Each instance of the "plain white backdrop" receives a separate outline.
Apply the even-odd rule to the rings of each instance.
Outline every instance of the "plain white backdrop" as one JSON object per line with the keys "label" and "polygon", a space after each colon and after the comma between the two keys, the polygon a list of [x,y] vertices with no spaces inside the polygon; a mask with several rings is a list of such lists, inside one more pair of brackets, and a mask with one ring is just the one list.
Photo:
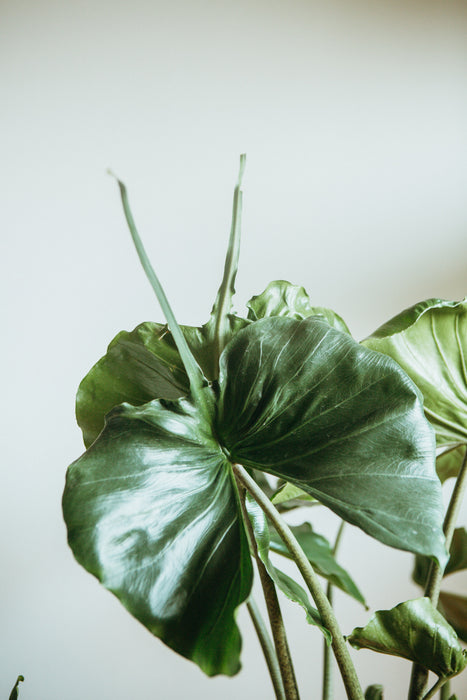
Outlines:
{"label": "plain white backdrop", "polygon": [[[84,449],[74,419],[74,395],[79,382],[118,331],[163,318],[133,251],[114,181],[105,174],[109,166],[128,184],[135,219],[180,323],[199,324],[207,319],[221,276],[240,152],[249,154],[244,184],[243,242],[238,280],[238,309],[272,279],[282,278],[306,287],[316,305],[331,306],[343,316],[358,339],[404,308],[426,297],[461,298],[467,294],[467,5],[463,2],[381,0],[281,1],[135,0],[1,0],[0,5],[1,108],[0,113],[1,286],[2,312],[2,426],[0,512],[0,697],[6,699],[18,673],[25,674],[20,700],[151,700],[272,698],[264,664],[247,615],[238,615],[244,635],[243,671],[234,679],[206,679],[194,665],[171,652],[125,612],[121,605],[75,562],[67,546],[60,505],[66,467]],[[349,526],[341,557],[366,595],[371,609],[386,608],[420,593],[410,582],[411,556],[386,548]],[[304,698],[319,698],[321,641],[317,632],[306,625],[302,611],[283,604]],[[383,682],[387,700],[403,698],[410,664],[362,651],[353,655],[365,684]],[[370,613],[337,594],[337,605],[344,633],[366,622]],[[318,530],[332,538],[337,523],[326,512],[313,520]],[[467,673],[454,684],[460,698],[467,697]],[[466,579],[458,576],[446,586],[465,593]],[[345,697],[338,684],[335,700]]]}

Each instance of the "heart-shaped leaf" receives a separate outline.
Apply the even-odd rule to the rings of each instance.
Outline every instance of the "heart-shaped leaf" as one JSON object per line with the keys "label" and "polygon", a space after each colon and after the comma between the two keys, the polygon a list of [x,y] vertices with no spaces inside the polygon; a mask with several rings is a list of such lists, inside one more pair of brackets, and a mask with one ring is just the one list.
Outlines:
{"label": "heart-shaped leaf", "polygon": [[459,637],[463,641],[467,643],[467,597],[460,595],[441,591],[439,600],[440,602],[440,609],[442,610],[443,614],[455,630]]}
{"label": "heart-shaped leaf", "polygon": [[467,665],[467,657],[460,644],[455,632],[440,613],[435,609],[428,598],[423,598],[404,602],[390,610],[376,612],[364,628],[355,628],[347,640],[357,649],[365,648],[386,654],[402,657],[414,662],[433,672],[440,677],[449,677],[460,673]]}
{"label": "heart-shaped leaf", "polygon": [[425,418],[417,389],[396,363],[384,355],[370,351],[318,319],[311,317],[303,321],[286,318],[267,318],[256,322],[234,335],[220,360],[220,393],[216,432],[233,461],[255,469],[263,470],[292,483],[324,503],[342,517],[388,545],[433,556],[444,564],[446,557],[442,527],[443,510],[440,483],[434,469],[434,436]]}
{"label": "heart-shaped leaf", "polygon": [[328,323],[333,327],[344,332],[349,333],[348,327],[340,316],[330,309],[312,306],[308,295],[303,287],[293,285],[283,280],[278,280],[270,283],[262,293],[251,298],[247,305],[249,310],[248,318],[254,321],[268,317],[288,317],[302,320],[311,316],[315,316]]}
{"label": "heart-shaped leaf", "polygon": [[[201,412],[184,399],[174,402],[153,401],[140,407],[120,406],[109,414],[103,431],[88,451],[69,468],[63,502],[64,517],[68,527],[68,540],[77,560],[119,598],[126,608],[152,632],[177,652],[194,661],[209,675],[221,673],[232,675],[239,671],[240,635],[234,619],[236,607],[249,596],[252,577],[251,562],[243,526],[240,522],[236,491],[230,467]],[[211,390],[206,388],[205,405],[213,404]]]}
{"label": "heart-shaped leaf", "polygon": [[[337,562],[333,554],[332,547],[326,538],[313,531],[311,525],[306,522],[297,526],[291,526],[291,530],[315,571],[319,574],[364,605],[365,599],[350,576]],[[271,528],[271,537],[270,550],[290,558],[289,551],[275,530]]]}
{"label": "heart-shaped leaf", "polygon": [[[467,300],[460,302],[453,302],[436,299],[430,299],[406,310],[384,325],[363,342],[365,346],[389,355],[400,364],[423,393],[426,414],[435,429],[438,446],[467,444]],[[463,453],[452,453],[450,459],[457,457],[459,469]]]}

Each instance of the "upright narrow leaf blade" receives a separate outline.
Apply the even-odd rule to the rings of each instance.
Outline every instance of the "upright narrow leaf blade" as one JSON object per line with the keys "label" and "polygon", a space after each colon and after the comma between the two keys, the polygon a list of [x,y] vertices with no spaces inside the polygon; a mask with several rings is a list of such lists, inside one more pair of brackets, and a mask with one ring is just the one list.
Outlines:
{"label": "upright narrow leaf blade", "polygon": [[16,682],[10,694],[9,699],[10,700],[17,700],[19,696],[19,684],[20,682],[24,682],[24,676],[20,674],[17,678]]}
{"label": "upright narrow leaf blade", "polygon": [[441,677],[449,677],[460,673],[467,665],[467,658],[454,631],[439,612],[433,607],[428,597],[404,602],[390,610],[378,611],[364,628],[355,628],[347,640],[357,649],[365,648],[386,654],[402,657],[419,664]]}
{"label": "upright narrow leaf blade", "polygon": [[125,185],[117,179],[119,187],[124,211],[128,225],[139,259],[159,302],[173,336],[189,379],[191,392],[195,400],[207,415],[209,409],[204,403],[204,395],[203,388],[205,384],[205,378],[191,351],[174,315],[161,284],[149,260],[136,227],[130,207]]}
{"label": "upright narrow leaf blade", "polygon": [[318,319],[311,317],[303,321],[286,318],[268,318],[258,321],[236,334],[224,351],[220,365],[220,392],[217,433],[233,461],[283,478],[315,497],[346,520],[389,545],[435,557],[444,564],[446,557],[442,528],[443,508],[440,483],[434,468],[434,435],[424,416],[419,393],[411,381],[395,362],[381,354],[370,351]]}
{"label": "upright narrow leaf blade", "polygon": [[175,402],[153,401],[137,408],[124,403],[107,416],[105,428],[90,448],[69,468],[63,500],[63,511],[68,530],[68,540],[77,561],[102,582],[142,624],[174,650],[197,663],[205,673],[233,675],[239,670],[240,636],[235,620],[236,608],[249,596],[252,580],[251,561],[238,507],[237,494],[231,470],[202,413],[186,399]]}
{"label": "upright narrow leaf blade", "polygon": [[212,370],[215,379],[217,379],[219,357],[229,338],[228,317],[232,307],[232,299],[235,293],[235,282],[238,266],[240,248],[241,228],[242,200],[243,195],[241,187],[246,160],[246,154],[241,154],[240,159],[240,166],[238,178],[234,193],[231,230],[225,263],[223,278],[211,313],[213,324],[213,333],[215,350],[213,359],[214,363]]}

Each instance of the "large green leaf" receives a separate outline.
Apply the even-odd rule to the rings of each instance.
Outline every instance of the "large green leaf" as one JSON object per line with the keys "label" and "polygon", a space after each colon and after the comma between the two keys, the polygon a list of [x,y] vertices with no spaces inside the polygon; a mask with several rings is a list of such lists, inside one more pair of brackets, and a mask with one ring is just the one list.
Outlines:
{"label": "large green leaf", "polygon": [[310,601],[308,594],[296,581],[272,564],[269,556],[271,540],[270,529],[265,514],[257,503],[248,495],[246,497],[246,506],[248,514],[253,530],[259,556],[271,578],[286,597],[293,602],[297,603],[304,609],[308,623],[318,626],[321,630],[327,641],[331,643],[331,634],[323,625],[319,614]]}
{"label": "large green leaf", "polygon": [[[82,381],[79,387],[76,400],[76,410],[77,422],[82,430],[85,445],[89,447],[103,429],[105,416],[112,408],[126,402],[136,406],[157,398],[176,399],[189,394],[189,380],[172,335],[166,325],[147,322],[139,325],[131,332],[122,331],[112,340],[105,355],[95,364]],[[212,380],[212,368],[214,364],[214,349],[213,320],[201,327],[180,326],[189,347],[207,379]],[[229,338],[249,322],[229,314],[227,318],[227,332]]]}
{"label": "large green leaf", "polygon": [[467,643],[467,597],[460,595],[451,593],[441,590],[439,600],[440,604],[440,608],[445,617],[455,630],[459,637],[463,641]]}
{"label": "large green leaf", "polygon": [[[119,598],[125,607],[152,632],[177,652],[194,661],[208,674],[235,674],[239,669],[240,635],[234,619],[236,607],[249,596],[252,574],[248,546],[239,516],[236,489],[230,467],[201,413],[186,399],[175,402],[153,401],[137,408],[124,403],[108,415],[105,428],[93,445],[69,468],[63,502],[69,543],[77,560]],[[212,390],[206,389],[206,404],[212,403]]]}
{"label": "large green leaf", "polygon": [[[467,569],[467,531],[463,528],[458,528],[454,531],[450,549],[450,555],[443,575],[446,576],[455,572]],[[419,585],[424,587],[426,583],[430,564],[430,559],[416,555],[414,569],[412,576],[413,580]]]}
{"label": "large green leaf", "polygon": [[254,321],[268,317],[288,317],[300,320],[313,316],[320,318],[339,330],[349,333],[348,327],[340,316],[330,309],[312,306],[309,297],[304,288],[292,284],[283,280],[277,280],[270,283],[262,293],[251,298],[247,305],[249,310],[248,318]]}
{"label": "large green leaf", "polygon": [[232,460],[248,467],[263,470],[291,482],[328,506],[344,519],[356,525],[388,545],[436,557],[444,564],[446,557],[442,527],[443,510],[440,484],[434,469],[434,436],[425,418],[417,389],[396,363],[386,356],[370,351],[319,319],[311,317],[302,321],[286,318],[268,318],[255,322],[235,335],[224,351],[220,363],[220,393],[216,432]]}
{"label": "large green leaf", "polygon": [[467,657],[460,644],[455,632],[440,613],[434,608],[427,597],[402,603],[390,610],[376,612],[367,625],[363,628],[355,628],[347,640],[356,648],[366,648],[382,653],[402,657],[417,663],[441,677],[448,677],[460,673],[467,665]]}
{"label": "large green leaf", "polygon": [[[426,415],[435,428],[438,445],[453,445],[467,444],[467,300],[454,302],[432,299],[420,303],[403,312],[385,324],[363,342],[365,346],[389,355],[401,365],[423,393]],[[457,455],[459,467],[461,454]]]}
{"label": "large green leaf", "polygon": [[[315,571],[345,592],[360,602],[365,606],[365,599],[350,576],[337,562],[333,554],[332,547],[326,538],[313,531],[311,525],[306,522],[300,525],[290,527],[293,533]],[[271,550],[282,555],[290,558],[289,550],[275,530],[271,528]]]}

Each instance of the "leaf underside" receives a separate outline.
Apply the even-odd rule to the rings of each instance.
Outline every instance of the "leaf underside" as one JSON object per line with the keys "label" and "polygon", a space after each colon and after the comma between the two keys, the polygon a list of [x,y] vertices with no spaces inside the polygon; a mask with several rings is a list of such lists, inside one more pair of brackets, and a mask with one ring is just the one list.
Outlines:
{"label": "leaf underside", "polygon": [[[438,446],[454,446],[467,443],[467,301],[457,302],[430,299],[404,311],[379,329],[363,342],[365,346],[389,355],[399,363],[420,389],[424,397],[425,413],[435,429]],[[463,450],[449,454],[451,474],[453,470],[452,460],[457,459],[457,471],[462,461]],[[439,459],[440,469],[446,471],[442,464],[447,457]]]}
{"label": "leaf underside", "polygon": [[[309,523],[306,522],[297,526],[291,526],[291,530],[315,571],[333,584],[365,605],[365,599],[348,573],[337,562],[333,554],[332,547],[326,538],[314,531]],[[287,557],[291,558],[289,551],[275,530],[271,528],[270,536],[271,540],[270,550]]]}
{"label": "leaf underside", "polygon": [[402,603],[390,610],[378,611],[364,628],[355,628],[347,640],[357,649],[365,648],[386,654],[402,657],[419,664],[441,677],[449,677],[459,673],[466,667],[467,659],[455,632],[440,613],[434,608],[428,598],[421,598]]}

